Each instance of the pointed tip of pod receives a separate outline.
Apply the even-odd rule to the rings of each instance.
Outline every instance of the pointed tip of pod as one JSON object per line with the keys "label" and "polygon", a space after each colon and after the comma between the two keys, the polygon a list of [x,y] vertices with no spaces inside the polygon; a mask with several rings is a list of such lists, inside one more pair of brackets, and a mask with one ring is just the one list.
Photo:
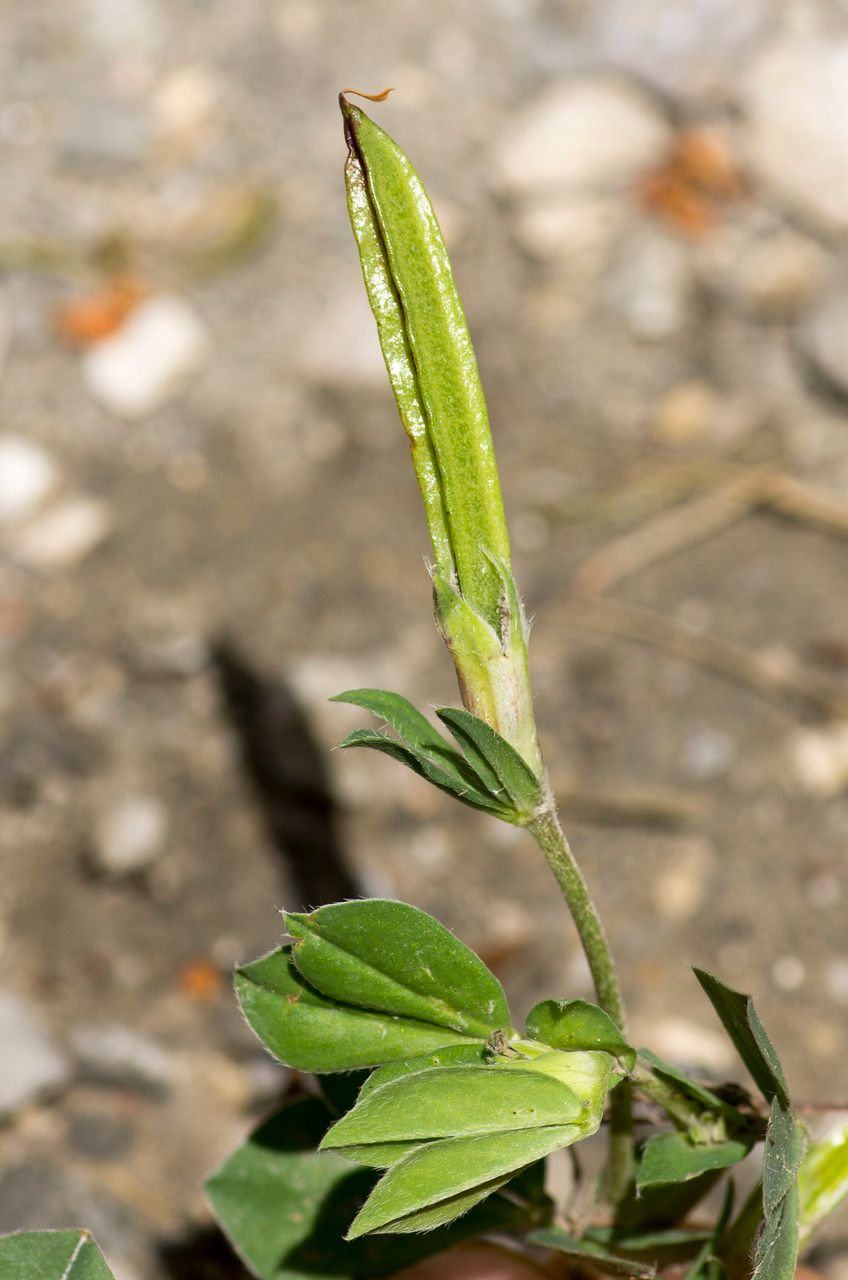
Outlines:
{"label": "pointed tip of pod", "polygon": [[347,94],[354,94],[373,102],[383,102],[394,91],[391,87],[377,93],[370,93],[352,88],[343,89],[339,94],[339,105],[344,120],[345,134],[348,145],[352,150],[354,142],[354,130],[355,124],[366,118],[360,109],[348,101]]}

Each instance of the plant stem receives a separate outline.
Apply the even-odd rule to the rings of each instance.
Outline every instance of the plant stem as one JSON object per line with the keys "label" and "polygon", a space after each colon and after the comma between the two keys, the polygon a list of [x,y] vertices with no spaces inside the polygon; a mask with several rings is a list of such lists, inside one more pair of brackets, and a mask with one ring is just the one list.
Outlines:
{"label": "plant stem", "polygon": [[705,1108],[685,1098],[679,1090],[675,1090],[651,1069],[640,1060],[631,1074],[632,1084],[662,1109],[675,1126],[685,1132],[690,1131],[702,1122],[705,1112]]}
{"label": "plant stem", "polygon": [[[626,1027],[623,1002],[614,963],[606,934],[581,872],[561,827],[552,797],[527,827],[541,849],[558,883],[575,925],[589,966],[599,1004],[624,1032]],[[626,1191],[631,1171],[633,1152],[632,1129],[632,1094],[629,1082],[623,1080],[610,1095],[609,1156],[605,1178],[605,1195],[612,1204],[618,1203]]]}

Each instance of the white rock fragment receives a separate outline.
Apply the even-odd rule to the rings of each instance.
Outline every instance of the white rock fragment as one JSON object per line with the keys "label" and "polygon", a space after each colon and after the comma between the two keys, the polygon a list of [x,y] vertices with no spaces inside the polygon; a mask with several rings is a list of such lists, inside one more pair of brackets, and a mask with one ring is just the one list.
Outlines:
{"label": "white rock fragment", "polygon": [[706,725],[702,725],[693,730],[687,737],[682,746],[680,761],[680,770],[683,777],[695,782],[704,782],[716,779],[728,773],[736,760],[736,748],[731,738],[722,731]]}
{"label": "white rock fragment", "polygon": [[802,350],[818,374],[823,377],[842,393],[848,393],[848,289],[828,294],[818,303],[806,317],[799,330],[799,342]]}
{"label": "white rock fragment", "polygon": [[787,34],[768,44],[740,78],[740,93],[748,124],[747,143],[749,163],[762,182],[789,208],[827,230],[838,233],[848,231],[848,166],[844,160],[848,151],[848,40],[804,38]]}
{"label": "white rock fragment", "polygon": [[55,487],[59,477],[58,469],[50,454],[41,446],[19,435],[8,434],[0,437],[0,524],[12,524],[27,518],[35,513]]}
{"label": "white rock fragment", "polygon": [[501,184],[515,194],[526,195],[565,190],[617,191],[628,185],[637,175],[658,163],[668,147],[671,134],[669,125],[651,97],[624,77],[605,73],[570,79],[555,84],[521,110],[505,128],[495,154],[495,166]]}
{"label": "white rock fragment", "polygon": [[130,795],[114,803],[101,815],[96,827],[94,852],[98,868],[114,878],[121,878],[137,874],[147,869],[161,852],[167,837],[169,824],[167,810],[155,797],[143,795]]}
{"label": "white rock fragment", "polygon": [[145,1088],[157,1092],[164,1091],[172,1084],[175,1074],[174,1061],[164,1048],[155,1041],[121,1025],[113,1025],[105,1027],[81,1026],[71,1034],[71,1047],[84,1078],[110,1084]]}
{"label": "white rock fragment", "polygon": [[168,137],[198,133],[212,122],[218,102],[218,86],[205,67],[195,64],[188,64],[172,70],[159,86],[154,97],[154,104],[161,133]]}
{"label": "white rock fragment", "polygon": [[583,274],[591,275],[604,264],[609,245],[619,231],[626,215],[621,201],[613,197],[564,193],[531,200],[519,213],[516,232],[520,244],[528,253],[545,261],[560,259],[572,265]]}
{"label": "white rock fragment", "polygon": [[122,418],[137,419],[152,413],[185,390],[203,363],[209,348],[208,334],[202,322],[187,302],[177,296],[159,295],[141,303],[117,332],[92,347],[82,358],[83,376],[90,393],[104,408]]}
{"label": "white rock fragment", "polygon": [[112,530],[112,510],[103,500],[79,497],[69,499],[49,509],[22,527],[12,546],[12,553],[15,559],[28,567],[46,572],[69,568],[83,559],[95,549]]}
{"label": "white rock fragment", "polygon": [[805,730],[795,735],[790,747],[790,767],[796,782],[805,793],[823,798],[835,796],[848,787],[848,723],[842,722],[821,730]]}
{"label": "white rock fragment", "polygon": [[0,1116],[9,1115],[45,1093],[58,1089],[68,1078],[68,1064],[24,1001],[11,992],[0,990],[0,1045],[2,1049],[2,1068],[0,1072]]}
{"label": "white rock fragment", "polygon": [[718,418],[721,403],[717,394],[708,384],[695,379],[677,384],[661,397],[655,406],[650,421],[650,432],[653,438],[669,445],[688,445],[709,436]]}
{"label": "white rock fragment", "polygon": [[798,990],[804,983],[806,976],[806,968],[799,957],[789,954],[777,958],[772,965],[772,975],[774,983],[780,990],[788,992]]}

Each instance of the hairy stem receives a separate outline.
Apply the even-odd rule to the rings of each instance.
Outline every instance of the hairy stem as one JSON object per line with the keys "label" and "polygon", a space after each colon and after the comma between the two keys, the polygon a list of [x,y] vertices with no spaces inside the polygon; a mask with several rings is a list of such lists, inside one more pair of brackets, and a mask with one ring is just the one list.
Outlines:
{"label": "hairy stem", "polygon": [[[623,1001],[612,955],[604,929],[581,872],[561,827],[552,798],[527,827],[542,851],[557,881],[575,924],[590,970],[599,1004],[624,1032],[625,1020]],[[605,1178],[605,1195],[613,1205],[622,1199],[629,1181],[633,1158],[631,1086],[624,1080],[610,1095],[609,1156]]]}

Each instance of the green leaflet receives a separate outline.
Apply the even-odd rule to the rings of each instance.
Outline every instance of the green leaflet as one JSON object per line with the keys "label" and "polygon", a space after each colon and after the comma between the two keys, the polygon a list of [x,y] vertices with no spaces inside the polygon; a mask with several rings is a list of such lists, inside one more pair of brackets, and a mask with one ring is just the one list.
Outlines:
{"label": "green leaflet", "polygon": [[807,1241],[817,1226],[829,1216],[848,1196],[848,1119],[843,1118],[826,1136],[810,1143],[799,1172],[800,1211],[802,1244]]}
{"label": "green leaflet", "polygon": [[609,1015],[597,1006],[581,999],[566,1001],[547,1000],[536,1005],[528,1015],[526,1025],[530,1036],[560,1050],[602,1050],[625,1061],[628,1070],[632,1070],[636,1060],[636,1051],[624,1040],[619,1029]]}
{"label": "green leaflet", "polygon": [[456,771],[433,764],[403,744],[372,730],[363,729],[352,732],[339,743],[341,749],[362,746],[379,751],[402,763],[439,788],[470,806],[503,818],[512,822],[514,815],[497,798],[489,796],[484,790],[477,788]]}
{"label": "green leaflet", "polygon": [[415,1020],[338,1004],[322,995],[302,979],[292,962],[290,948],[281,948],[236,971],[236,993],[246,1020],[265,1045],[277,1058],[296,1069],[321,1073],[352,1070],[372,1066],[441,1048],[445,1044],[468,1043],[469,1038],[454,1031]]}
{"label": "green leaflet", "polygon": [[684,1098],[689,1098],[701,1103],[707,1111],[720,1113],[728,1109],[719,1097],[697,1081],[693,1080],[677,1067],[667,1062],[649,1050],[640,1047],[638,1057],[651,1068],[653,1072],[678,1090]]}
{"label": "green leaflet", "polygon": [[553,1151],[571,1144],[582,1136],[582,1131],[572,1124],[532,1130],[460,1137],[427,1143],[393,1165],[380,1181],[350,1228],[348,1238],[353,1239],[369,1232],[402,1232],[407,1219],[414,1214],[412,1230],[422,1230],[421,1211],[436,1206],[443,1206],[437,1217],[446,1222],[469,1207],[463,1193],[485,1190],[486,1195],[506,1175],[523,1168]]}
{"label": "green leaflet", "polygon": [[772,1099],[763,1153],[762,1192],[761,1198],[763,1225],[756,1239],[752,1280],[790,1280],[794,1277],[799,1243],[800,1203],[798,1177],[806,1145],[806,1132],[792,1112],[776,1092]]}
{"label": "green leaflet", "polygon": [[468,1190],[446,1198],[432,1205],[406,1215],[374,1233],[409,1234],[429,1231],[449,1224],[502,1188],[509,1182],[512,1174],[507,1173]]}
{"label": "green leaflet", "polygon": [[559,1227],[550,1227],[532,1233],[529,1238],[532,1243],[561,1253],[578,1263],[587,1264],[605,1274],[616,1276],[631,1276],[638,1280],[655,1280],[656,1268],[643,1262],[621,1257],[606,1245],[590,1238],[574,1236]]}
{"label": "green leaflet", "polygon": [[269,1120],[262,1123],[207,1181],[206,1191],[216,1217],[237,1253],[260,1280],[359,1280],[385,1276],[461,1241],[486,1232],[518,1229],[538,1219],[542,1205],[528,1207],[496,1194],[453,1226],[421,1236],[399,1236],[393,1239],[345,1241],[344,1232],[376,1181],[372,1172],[356,1169],[332,1153],[315,1150],[332,1117],[319,1100],[311,1098],[290,1103]]}
{"label": "green leaflet", "polygon": [[479,781],[465,764],[462,757],[416,707],[401,695],[383,690],[366,688],[346,691],[334,696],[331,701],[346,703],[360,707],[373,713],[393,729],[416,756],[457,775],[474,785]]}
{"label": "green leaflet", "polygon": [[799,1197],[797,1185],[794,1184],[770,1217],[766,1219],[765,1224],[757,1240],[754,1257],[752,1280],[794,1280],[797,1258],[799,1234]]}
{"label": "green leaflet", "polygon": [[693,972],[707,995],[752,1077],[769,1102],[775,1095],[779,1096],[784,1106],[788,1106],[788,1089],[777,1054],[757,1014],[751,997],[730,988],[713,975],[695,967]]}
{"label": "green leaflet", "polygon": [[393,1080],[371,1091],[329,1130],[323,1145],[330,1148],[376,1142],[436,1139],[581,1122],[586,1106],[572,1089],[553,1077],[532,1071],[462,1066],[433,1068]]}
{"label": "green leaflet", "polygon": [[351,223],[359,249],[365,283],[377,323],[392,388],[410,441],[438,569],[449,579],[456,575],[463,596],[494,626],[499,626],[500,582],[485,550],[509,563],[509,544],[487,412],[473,349],[446,250],[430,201],[412,165],[396,143],[359,109],[340,98],[349,152],[345,173]]}
{"label": "green leaflet", "polygon": [[432,1053],[390,1063],[372,1072],[359,1090],[358,1101],[361,1101],[377,1088],[402,1077],[436,1067],[465,1065],[483,1065],[489,1060],[484,1046],[479,1043],[473,1044],[465,1044],[450,1046]]}
{"label": "green leaflet", "polygon": [[333,699],[358,705],[381,717],[400,736],[400,742],[371,730],[355,730],[341,742],[340,747],[365,746],[390,755],[438,787],[471,806],[492,813],[509,823],[525,824],[543,800],[541,784],[516,749],[484,720],[460,708],[438,708],[436,712],[461,747],[461,753],[448,743],[415,707],[400,695],[374,689],[361,689],[339,694]]}
{"label": "green leaflet", "polygon": [[95,1242],[87,1231],[78,1229],[22,1232],[0,1237],[0,1275],[10,1280],[113,1280],[112,1274]]}
{"label": "green leaflet", "polygon": [[686,1274],[685,1280],[722,1280],[726,1273],[723,1260],[719,1256],[720,1245],[731,1218],[735,1201],[735,1185],[730,1179],[727,1184],[722,1208],[714,1227]]}
{"label": "green leaflet", "polygon": [[783,1106],[776,1096],[771,1105],[763,1157],[763,1210],[767,1221],[796,1183],[806,1147],[806,1132],[791,1110]]}
{"label": "green leaflet", "polygon": [[709,1145],[695,1145],[682,1133],[668,1133],[651,1136],[645,1145],[637,1173],[637,1186],[639,1190],[653,1186],[686,1182],[712,1170],[723,1169],[745,1158],[752,1148],[751,1141],[729,1140]]}
{"label": "green leaflet", "polygon": [[539,781],[528,765],[511,744],[483,720],[467,711],[449,707],[437,708],[436,714],[447,727],[461,748],[465,757],[492,794],[507,796],[513,808],[523,817],[530,817],[543,799]]}
{"label": "green leaflet", "polygon": [[[334,1000],[443,1027],[468,1038],[487,1038],[493,1030],[509,1028],[509,1010],[500,983],[470,949],[431,916],[405,903],[372,898],[326,906],[310,914],[286,914],[286,927],[296,940],[291,956],[302,977],[319,991]],[[414,1047],[413,1052],[442,1047],[433,1043]],[[447,1035],[440,1043],[449,1044],[454,1037]],[[381,1060],[407,1055],[391,1054]]]}

